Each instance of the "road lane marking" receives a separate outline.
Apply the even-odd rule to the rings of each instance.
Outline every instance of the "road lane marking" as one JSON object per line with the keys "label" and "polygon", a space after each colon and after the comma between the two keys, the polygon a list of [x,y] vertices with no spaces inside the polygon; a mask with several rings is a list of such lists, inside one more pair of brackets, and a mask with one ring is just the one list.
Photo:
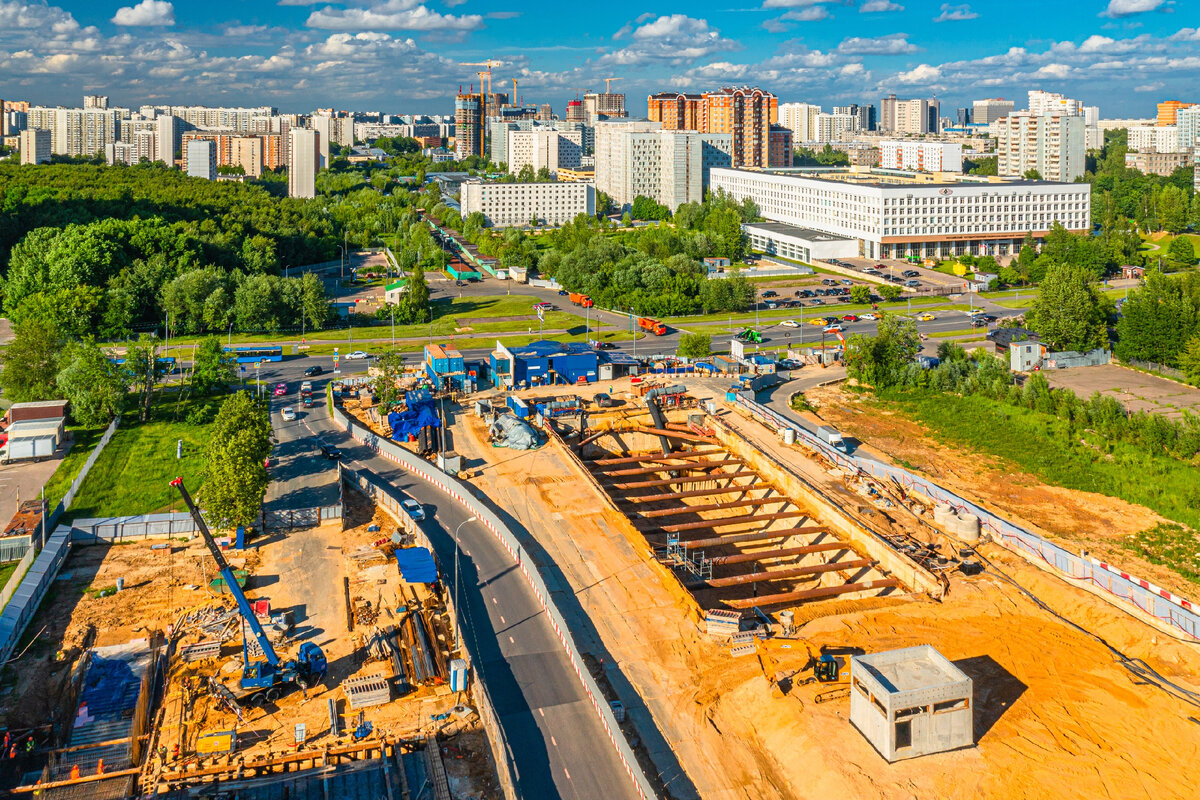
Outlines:
{"label": "road lane marking", "polygon": [[551,741],[552,745],[556,747],[558,746],[555,738],[552,734],[551,739]]}
{"label": "road lane marking", "polygon": [[502,614],[500,617],[500,620],[502,624],[506,624],[505,618]]}
{"label": "road lane marking", "polygon": [[568,780],[572,780],[568,769],[564,767],[564,772]]}
{"label": "road lane marking", "polygon": [[516,644],[512,636],[507,637],[509,638],[510,643]]}

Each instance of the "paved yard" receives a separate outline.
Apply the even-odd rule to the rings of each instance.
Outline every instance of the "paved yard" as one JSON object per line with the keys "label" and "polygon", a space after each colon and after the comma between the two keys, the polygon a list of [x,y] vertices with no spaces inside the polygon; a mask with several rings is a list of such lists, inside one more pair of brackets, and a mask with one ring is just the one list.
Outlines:
{"label": "paved yard", "polygon": [[1047,371],[1043,373],[1052,386],[1069,388],[1085,399],[1097,391],[1115,398],[1121,402],[1131,411],[1149,411],[1177,419],[1182,416],[1182,408],[1200,414],[1200,390],[1123,367],[1111,365],[1106,365]]}
{"label": "paved yard", "polygon": [[16,461],[6,465],[0,465],[0,531],[9,523],[18,508],[18,495],[21,502],[38,498],[43,487],[58,467],[69,450],[72,443],[70,439],[57,450],[53,457],[39,461]]}

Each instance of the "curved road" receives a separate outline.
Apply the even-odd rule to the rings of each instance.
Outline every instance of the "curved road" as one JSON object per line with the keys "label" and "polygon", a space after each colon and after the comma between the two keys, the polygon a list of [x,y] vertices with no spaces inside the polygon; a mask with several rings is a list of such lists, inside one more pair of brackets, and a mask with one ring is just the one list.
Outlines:
{"label": "curved road", "polygon": [[[349,467],[364,467],[424,505],[427,516],[423,526],[433,545],[449,586],[453,587],[455,530],[461,542],[459,604],[466,621],[462,635],[467,636],[477,672],[484,679],[517,766],[519,791],[525,798],[551,799],[636,798],[633,787],[535,596],[506,551],[474,518],[440,491],[359,444],[333,426],[323,401],[328,374],[313,380],[315,397],[322,399],[310,409],[298,408],[295,379],[288,383],[289,394],[272,400],[272,421],[278,437],[276,472],[286,479],[272,488],[294,508],[314,505],[330,482],[336,487],[336,468],[316,452],[316,438],[338,445]],[[284,424],[277,410],[286,404],[297,408],[297,421]],[[272,380],[292,376],[282,364]]]}

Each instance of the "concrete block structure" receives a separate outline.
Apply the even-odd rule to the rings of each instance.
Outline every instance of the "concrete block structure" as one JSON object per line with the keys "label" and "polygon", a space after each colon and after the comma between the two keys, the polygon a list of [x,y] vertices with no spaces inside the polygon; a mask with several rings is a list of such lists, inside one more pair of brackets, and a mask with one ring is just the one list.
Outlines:
{"label": "concrete block structure", "polygon": [[461,212],[464,218],[475,212],[482,212],[487,226],[507,227],[528,225],[534,217],[542,224],[557,226],[572,220],[580,214],[595,215],[596,201],[595,187],[585,183],[485,183],[475,178],[462,182],[460,189]]}
{"label": "concrete block structure", "polygon": [[851,721],[884,758],[891,762],[974,745],[973,714],[973,684],[971,679],[930,645],[912,647],[851,658]]}
{"label": "concrete block structure", "polygon": [[859,247],[856,239],[780,223],[763,222],[742,225],[753,250],[811,264],[815,260],[828,260],[832,258],[853,258],[859,256]]}

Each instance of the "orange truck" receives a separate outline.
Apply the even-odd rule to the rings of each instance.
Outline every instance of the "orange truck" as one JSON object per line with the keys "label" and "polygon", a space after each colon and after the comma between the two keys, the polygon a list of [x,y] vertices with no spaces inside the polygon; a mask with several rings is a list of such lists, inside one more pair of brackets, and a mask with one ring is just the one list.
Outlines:
{"label": "orange truck", "polygon": [[589,295],[578,293],[569,293],[569,300],[572,304],[586,308],[592,307],[594,305],[592,300]]}
{"label": "orange truck", "polygon": [[662,323],[656,320],[649,318],[639,318],[638,323],[639,327],[652,333],[657,336],[661,336],[667,334],[667,327]]}

